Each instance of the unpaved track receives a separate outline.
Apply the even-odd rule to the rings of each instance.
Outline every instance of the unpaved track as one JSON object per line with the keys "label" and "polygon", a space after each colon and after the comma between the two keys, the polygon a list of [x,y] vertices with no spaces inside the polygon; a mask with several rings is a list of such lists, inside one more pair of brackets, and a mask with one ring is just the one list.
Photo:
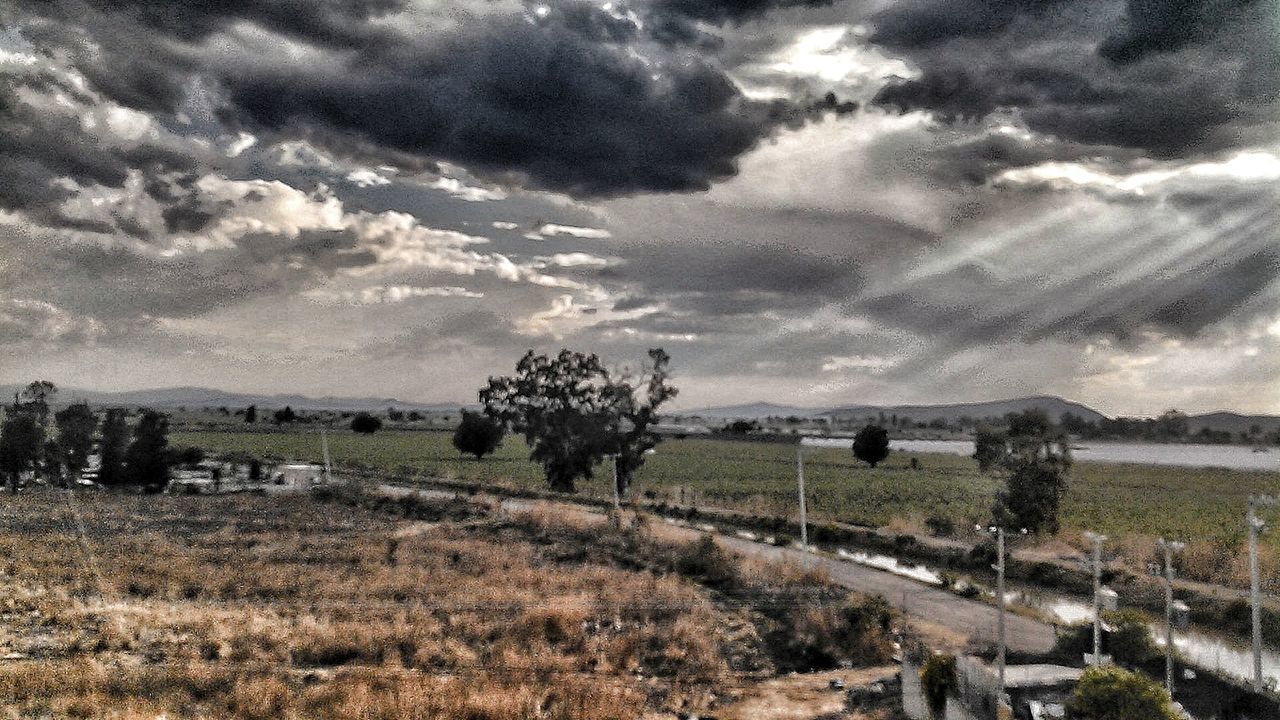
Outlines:
{"label": "unpaved track", "polygon": [[[894,574],[843,560],[755,542],[719,532],[717,536],[722,545],[745,556],[803,564],[807,560],[811,565],[824,568],[832,581],[857,592],[881,595],[909,617],[947,628],[966,637],[995,641],[998,609],[984,603],[962,598],[940,589]],[[1015,652],[1043,653],[1051,649],[1056,637],[1051,624],[1006,612],[1006,635],[1008,649]],[[539,505],[555,505],[599,515],[597,508],[563,503],[506,498],[500,500],[502,508],[511,511],[527,511]],[[426,497],[447,498],[460,494],[452,491],[412,488],[382,483],[377,489],[386,495],[401,496],[417,493]],[[693,529],[669,526],[669,530],[695,536],[702,533]]]}

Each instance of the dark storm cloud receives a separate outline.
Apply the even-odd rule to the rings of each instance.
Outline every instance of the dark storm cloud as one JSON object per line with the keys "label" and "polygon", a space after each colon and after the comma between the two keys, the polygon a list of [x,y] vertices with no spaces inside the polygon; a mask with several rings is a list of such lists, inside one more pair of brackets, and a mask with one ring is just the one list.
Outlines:
{"label": "dark storm cloud", "polygon": [[117,16],[123,21],[187,41],[199,40],[238,21],[248,21],[290,37],[342,47],[360,46],[382,38],[366,21],[404,7],[402,0],[224,0],[216,3],[205,0],[170,0],[163,2],[148,0],[60,0],[51,4],[59,7],[63,18],[73,18],[83,15],[86,7]]}
{"label": "dark storm cloud", "polygon": [[1168,52],[1211,38],[1224,29],[1259,20],[1267,21],[1266,12],[1271,11],[1270,19],[1274,20],[1275,3],[1265,0],[1129,0],[1126,4],[1126,25],[1124,29],[1108,37],[1099,48],[1101,54],[1108,59],[1118,63],[1134,62],[1150,54]]}
{"label": "dark storm cloud", "polygon": [[997,34],[1008,28],[1019,15],[1049,11],[1072,0],[904,0],[893,4],[875,18],[875,30],[871,37],[872,42],[893,47],[906,48],[927,47],[957,38],[982,38]]}
{"label": "dark storm cloud", "polygon": [[729,23],[738,24],[761,18],[775,11],[797,8],[811,9],[832,6],[836,0],[654,0],[641,8],[649,34],[659,41],[672,44],[696,45],[708,49],[721,47],[722,41],[720,36],[703,30],[699,25],[721,26]]}
{"label": "dark storm cloud", "polygon": [[[857,106],[833,97],[763,102],[748,100],[715,62],[696,51],[657,44],[635,22],[590,4],[570,1],[553,4],[546,14],[510,12],[473,17],[449,30],[396,30],[370,19],[395,9],[395,2],[371,2],[346,10],[344,3],[259,3],[203,4],[60,3],[37,10],[70,25],[81,23],[98,48],[90,53],[76,31],[33,20],[22,31],[36,42],[59,42],[97,89],[125,105],[170,114],[180,109],[193,78],[205,78],[220,99],[219,115],[226,126],[284,138],[301,136],[355,156],[399,153],[406,159],[451,161],[483,176],[586,197],[611,196],[636,192],[700,190],[737,173],[736,159],[781,126],[794,126],[826,113],[846,114]],[[309,43],[315,62],[288,62],[256,47],[221,53],[206,41],[216,33],[230,33],[239,20]],[[701,11],[682,3],[647,11],[716,23],[755,17],[777,3],[710,3]],[[218,40],[235,49],[237,40]]]}
{"label": "dark storm cloud", "polygon": [[928,110],[947,123],[982,119],[1001,109],[1016,110],[1031,129],[1070,142],[1141,149],[1165,157],[1180,157],[1249,143],[1253,129],[1273,121],[1280,82],[1280,63],[1275,62],[1277,0],[1133,0],[1125,5],[1114,0],[1058,0],[1054,2],[921,0],[893,5],[872,19],[876,28],[870,39],[910,58],[920,68],[920,76],[891,83],[879,92],[874,103],[901,111]]}

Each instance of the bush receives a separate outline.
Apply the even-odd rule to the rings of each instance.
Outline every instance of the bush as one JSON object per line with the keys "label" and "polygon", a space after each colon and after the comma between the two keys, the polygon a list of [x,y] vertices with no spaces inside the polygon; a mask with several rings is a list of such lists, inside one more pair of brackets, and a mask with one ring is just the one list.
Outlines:
{"label": "bush", "polygon": [[1154,681],[1139,673],[1131,672],[1112,666],[1087,668],[1066,706],[1070,717],[1079,720],[1176,720],[1176,716],[1162,687]]}
{"label": "bush", "polygon": [[[1155,659],[1160,653],[1151,636],[1145,616],[1141,612],[1128,609],[1103,613],[1103,618],[1110,631],[1103,632],[1103,652],[1110,655],[1116,663],[1128,666],[1141,666]],[[1090,622],[1066,627],[1055,641],[1054,654],[1078,661],[1084,653],[1093,653],[1093,627]]]}
{"label": "bush", "polygon": [[941,718],[945,710],[947,696],[955,685],[955,669],[956,661],[953,655],[934,654],[926,659],[920,671],[920,678],[923,691],[927,702],[934,715]]}
{"label": "bush", "polygon": [[873,468],[888,457],[890,451],[888,434],[885,429],[876,425],[869,425],[862,428],[856,435],[853,441],[852,450],[855,457],[859,460],[867,463]]}
{"label": "bush", "polygon": [[382,423],[380,419],[371,415],[366,412],[360,412],[355,415],[351,422],[350,428],[355,432],[365,434],[371,434],[381,429]]}
{"label": "bush", "polygon": [[1130,609],[1104,613],[1104,620],[1113,629],[1108,634],[1106,640],[1107,652],[1112,655],[1115,662],[1132,667],[1142,665],[1157,657],[1159,652],[1151,636],[1145,616],[1141,612]]}
{"label": "bush", "polygon": [[701,535],[698,540],[685,545],[675,559],[675,569],[680,574],[697,580],[703,584],[715,588],[724,588],[735,583],[737,579],[734,561],[715,541],[711,534]]}
{"label": "bush", "polygon": [[768,617],[767,629],[761,634],[779,671],[809,671],[836,668],[843,659],[857,666],[872,666],[888,662],[893,655],[893,625],[897,615],[890,605],[878,595],[837,605],[824,603],[813,608],[811,596],[788,597],[784,595],[762,610]]}
{"label": "bush", "polygon": [[929,516],[925,521],[925,525],[933,535],[940,537],[952,537],[955,533],[955,525],[951,518],[940,514],[934,514]]}
{"label": "bush", "polygon": [[492,453],[501,445],[505,432],[502,426],[483,414],[464,410],[460,424],[456,428],[452,441],[454,447],[461,453],[475,455],[478,461],[485,455]]}

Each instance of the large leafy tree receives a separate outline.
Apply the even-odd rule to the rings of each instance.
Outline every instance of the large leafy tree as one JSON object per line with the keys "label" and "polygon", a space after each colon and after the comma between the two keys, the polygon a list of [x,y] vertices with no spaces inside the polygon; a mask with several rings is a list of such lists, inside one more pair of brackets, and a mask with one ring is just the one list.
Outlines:
{"label": "large leafy tree", "polygon": [[129,483],[140,487],[149,492],[159,492],[169,483],[169,471],[167,450],[169,421],[167,416],[154,410],[145,410],[134,432],[133,440],[125,453],[125,475]]}
{"label": "large leafy tree", "polygon": [[6,409],[4,421],[0,426],[0,469],[5,475],[12,493],[17,493],[19,483],[22,473],[35,469],[39,461],[44,439],[44,433],[34,413],[16,403]]}
{"label": "large leafy tree", "polygon": [[57,431],[56,448],[59,462],[64,469],[69,481],[74,482],[83,468],[92,449],[98,420],[87,403],[81,402],[70,405],[54,414]]}
{"label": "large leafy tree", "polygon": [[129,427],[123,409],[115,408],[107,410],[101,426],[100,455],[101,465],[99,473],[99,483],[108,486],[123,484],[126,480],[124,464],[126,451],[129,441]]}
{"label": "large leafy tree", "polygon": [[1033,409],[1020,413],[1012,413],[1006,417],[1008,429],[1004,437],[1003,451],[988,449],[989,457],[996,456],[1006,480],[1006,488],[998,494],[993,511],[997,523],[1007,527],[1022,528],[1035,533],[1056,533],[1059,528],[1059,507],[1066,488],[1071,459],[1068,436],[1061,429],[1054,426],[1043,411]]}
{"label": "large leafy tree", "polygon": [[644,455],[661,440],[650,428],[657,420],[659,408],[678,393],[669,383],[670,356],[660,348],[649,350],[647,364],[637,376],[624,372],[615,377],[598,356],[564,349],[554,358],[529,351],[517,364],[515,376],[491,377],[488,386],[478,393],[489,417],[523,434],[531,449],[530,458],[542,465],[551,489],[573,493],[578,479],[592,477],[594,467],[607,456],[616,456],[619,494],[625,494],[636,471],[644,464]]}
{"label": "large leafy tree", "polygon": [[49,399],[58,392],[53,382],[45,380],[38,380],[30,383],[21,391],[19,400],[15,401],[15,405],[20,404],[33,413],[39,425],[43,428],[47,428],[49,416]]}

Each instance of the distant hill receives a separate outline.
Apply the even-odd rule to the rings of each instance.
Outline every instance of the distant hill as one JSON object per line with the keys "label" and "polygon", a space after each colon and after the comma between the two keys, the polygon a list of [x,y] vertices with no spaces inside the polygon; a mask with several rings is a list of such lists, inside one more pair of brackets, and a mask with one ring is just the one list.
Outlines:
{"label": "distant hill", "polygon": [[1250,432],[1255,425],[1263,435],[1280,430],[1280,416],[1268,415],[1246,415],[1230,412],[1216,412],[1206,414],[1187,416],[1189,431],[1194,434],[1205,428],[1220,431],[1229,431],[1237,435],[1242,432]]}
{"label": "distant hill", "polygon": [[[327,396],[316,398],[295,394],[259,394],[237,393],[198,387],[180,387],[118,392],[107,392],[68,388],[59,388],[54,404],[67,404],[81,399],[95,405],[132,407],[137,406],[171,409],[181,407],[193,409],[226,407],[234,409],[255,405],[261,408],[282,408],[286,405],[298,410],[327,410],[344,411],[379,410],[391,407],[406,410],[431,411],[454,411],[469,405],[461,403],[424,403],[408,402],[393,398],[360,398]],[[0,398],[11,398],[22,386],[0,384]]]}
{"label": "distant hill", "polygon": [[824,411],[820,409],[799,407],[760,402],[740,405],[713,407],[667,413],[663,414],[675,417],[697,417],[723,419],[756,419],[770,417],[786,417],[795,416],[803,418],[815,417]]}
{"label": "distant hill", "polygon": [[936,419],[942,419],[951,422],[966,416],[971,418],[1002,417],[1007,413],[1039,408],[1055,420],[1069,412],[1090,421],[1104,420],[1104,415],[1082,404],[1051,396],[1038,396],[993,402],[937,405],[907,405],[885,406],[863,405],[823,409],[807,408],[766,403],[756,403],[691,410],[670,414],[674,416],[726,419],[753,419],[795,416],[806,418],[826,417],[842,420],[877,418],[882,412],[887,418],[895,415],[925,422]]}
{"label": "distant hill", "polygon": [[1092,422],[1103,420],[1106,416],[1082,404],[1054,396],[1034,396],[1000,401],[972,403],[936,405],[856,406],[833,409],[819,413],[823,416],[846,420],[854,420],[869,417],[877,417],[882,412],[887,416],[909,417],[914,420],[926,422],[937,419],[953,422],[965,416],[977,420],[990,417],[1000,418],[1009,413],[1017,413],[1032,409],[1042,409],[1052,420],[1057,421],[1067,412]]}

